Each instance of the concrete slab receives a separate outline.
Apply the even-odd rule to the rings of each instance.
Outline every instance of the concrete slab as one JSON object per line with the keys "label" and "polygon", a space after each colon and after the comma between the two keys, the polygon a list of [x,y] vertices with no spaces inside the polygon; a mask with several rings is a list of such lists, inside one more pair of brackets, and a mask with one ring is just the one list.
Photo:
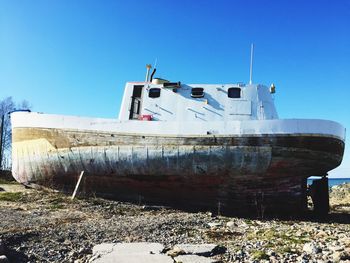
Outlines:
{"label": "concrete slab", "polygon": [[164,248],[163,244],[158,243],[138,242],[134,243],[105,243],[97,245],[93,247],[93,254],[98,253],[111,253],[111,252],[119,254],[128,254],[126,255],[135,254],[157,254],[161,253]]}
{"label": "concrete slab", "polygon": [[147,255],[139,254],[127,255],[125,254],[123,255],[111,253],[106,255],[105,255],[95,259],[93,259],[89,262],[94,263],[146,263],[174,263],[174,261],[171,257],[161,254],[151,254]]}
{"label": "concrete slab", "polygon": [[105,263],[114,262],[123,263],[144,262],[146,263],[151,262],[168,263],[173,263],[173,259],[169,256],[162,254],[160,254],[164,248],[163,244],[157,243],[138,242],[140,243],[105,243],[97,245],[93,247],[93,256],[89,262],[98,263]]}
{"label": "concrete slab", "polygon": [[117,244],[115,243],[103,243],[101,244],[95,245],[92,250],[93,251],[93,255],[100,254],[106,254],[112,252],[114,247]]}
{"label": "concrete slab", "polygon": [[175,262],[188,263],[213,263],[218,262],[217,260],[209,258],[203,256],[193,255],[181,255],[179,256],[174,258]]}

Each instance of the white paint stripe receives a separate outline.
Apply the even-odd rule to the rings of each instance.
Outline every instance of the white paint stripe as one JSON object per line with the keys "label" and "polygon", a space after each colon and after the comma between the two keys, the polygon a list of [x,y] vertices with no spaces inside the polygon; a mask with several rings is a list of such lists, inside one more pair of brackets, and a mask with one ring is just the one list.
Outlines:
{"label": "white paint stripe", "polygon": [[160,121],[122,121],[111,119],[94,118],[46,114],[31,112],[16,112],[11,114],[12,128],[27,127],[67,129],[92,131],[126,133],[129,134],[148,134],[161,135],[198,136],[207,135],[208,132],[217,136],[232,135],[239,135],[284,134],[292,134],[327,135],[338,138],[345,141],[345,128],[337,122],[325,120],[305,119],[289,119],[267,120],[228,121],[192,122]]}

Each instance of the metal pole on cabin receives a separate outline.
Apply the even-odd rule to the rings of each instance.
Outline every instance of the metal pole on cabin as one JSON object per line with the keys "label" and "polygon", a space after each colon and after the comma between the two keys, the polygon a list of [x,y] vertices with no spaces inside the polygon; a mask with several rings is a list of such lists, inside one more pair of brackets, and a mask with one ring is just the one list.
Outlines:
{"label": "metal pole on cabin", "polygon": [[253,68],[253,60],[254,48],[254,44],[251,44],[251,49],[250,64],[250,77],[249,84],[252,84],[252,80]]}
{"label": "metal pole on cabin", "polygon": [[1,122],[0,135],[0,171],[2,170],[2,166],[3,150],[3,135],[4,127],[3,129],[4,123],[4,115],[5,117],[4,113],[1,118]]}

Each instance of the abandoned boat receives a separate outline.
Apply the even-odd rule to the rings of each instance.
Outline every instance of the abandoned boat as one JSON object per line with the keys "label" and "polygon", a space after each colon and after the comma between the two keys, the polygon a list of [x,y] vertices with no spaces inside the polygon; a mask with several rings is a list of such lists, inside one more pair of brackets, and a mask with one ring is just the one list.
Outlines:
{"label": "abandoned boat", "polygon": [[259,214],[293,214],[302,212],[306,206],[306,179],[310,176],[325,175],[341,163],[344,149],[345,127],[333,121],[309,119],[279,119],[274,104],[275,87],[253,84],[185,84],[151,77],[142,82],[128,82],[125,87],[118,120],[45,114],[34,112],[15,112],[11,114],[13,145],[12,173],[17,181],[24,184],[39,184],[66,191],[74,188],[81,171],[85,171],[80,191],[146,204],[158,204],[197,210],[211,210],[226,214],[254,215]]}

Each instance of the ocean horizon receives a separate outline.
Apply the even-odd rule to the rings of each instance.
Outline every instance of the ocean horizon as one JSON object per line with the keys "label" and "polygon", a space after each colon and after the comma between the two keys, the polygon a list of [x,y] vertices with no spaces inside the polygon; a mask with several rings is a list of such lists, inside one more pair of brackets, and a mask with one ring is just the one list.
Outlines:
{"label": "ocean horizon", "polygon": [[[350,178],[328,178],[329,187],[331,187],[345,183],[350,183]],[[311,178],[307,179],[307,184],[312,184],[312,181],[315,180],[320,179],[315,177],[316,178]]]}

